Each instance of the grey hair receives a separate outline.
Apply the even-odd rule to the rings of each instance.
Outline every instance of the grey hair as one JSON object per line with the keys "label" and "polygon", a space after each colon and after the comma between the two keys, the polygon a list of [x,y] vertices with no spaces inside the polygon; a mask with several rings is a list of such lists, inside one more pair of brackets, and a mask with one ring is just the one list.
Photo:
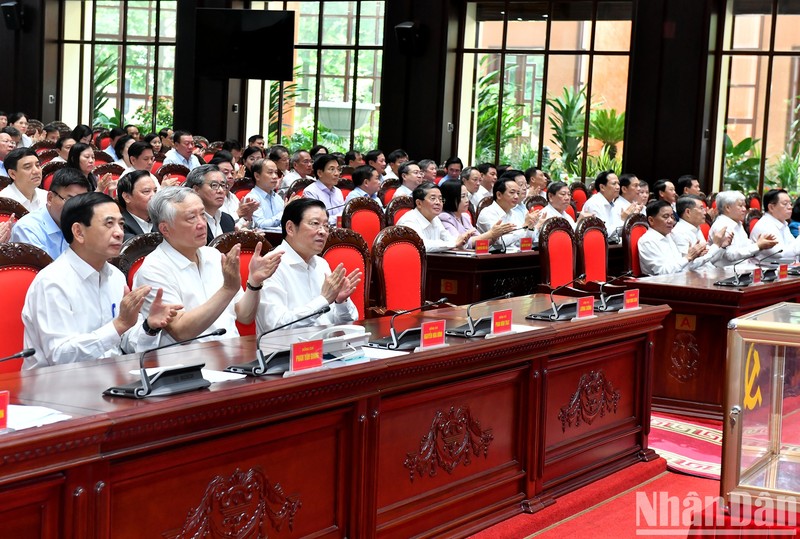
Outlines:
{"label": "grey hair", "polygon": [[715,199],[717,208],[720,212],[724,212],[726,208],[735,204],[740,201],[744,201],[745,199],[744,195],[738,191],[731,190],[729,191],[723,191],[717,194]]}
{"label": "grey hair", "polygon": [[212,172],[220,172],[220,169],[215,165],[205,164],[194,168],[189,172],[183,185],[186,187],[193,188],[196,186],[202,186],[207,175]]}
{"label": "grey hair", "polygon": [[478,170],[474,167],[468,166],[463,169],[460,175],[460,179],[463,181],[469,178],[469,177],[472,172],[473,171]]}
{"label": "grey hair", "polygon": [[426,170],[430,164],[434,164],[438,169],[438,166],[434,160],[430,159],[423,159],[418,162],[418,165],[422,171]]}
{"label": "grey hair", "polygon": [[295,151],[292,155],[290,159],[290,165],[293,169],[295,164],[301,160],[303,152],[304,153],[309,153],[308,150],[302,149]]}
{"label": "grey hair", "polygon": [[175,206],[183,202],[191,195],[197,196],[193,190],[184,186],[171,186],[161,188],[152,198],[148,204],[148,213],[153,226],[153,231],[158,231],[160,223],[164,222],[171,226],[174,225],[177,212]]}

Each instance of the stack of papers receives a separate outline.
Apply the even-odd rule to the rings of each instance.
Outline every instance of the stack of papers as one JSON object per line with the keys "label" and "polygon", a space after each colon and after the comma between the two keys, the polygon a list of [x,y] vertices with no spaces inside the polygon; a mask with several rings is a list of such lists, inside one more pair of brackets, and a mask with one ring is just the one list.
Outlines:
{"label": "stack of papers", "polygon": [[54,409],[37,406],[8,405],[8,431],[20,430],[35,427],[66,420],[72,417],[62,413]]}

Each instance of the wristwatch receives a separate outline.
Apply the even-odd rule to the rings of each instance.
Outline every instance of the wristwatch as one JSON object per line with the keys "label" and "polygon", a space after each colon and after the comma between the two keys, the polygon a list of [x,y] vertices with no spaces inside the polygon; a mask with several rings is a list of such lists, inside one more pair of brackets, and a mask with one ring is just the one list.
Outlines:
{"label": "wristwatch", "polygon": [[161,331],[161,328],[151,328],[148,323],[146,318],[145,318],[142,326],[145,333],[149,336],[154,336],[158,335]]}

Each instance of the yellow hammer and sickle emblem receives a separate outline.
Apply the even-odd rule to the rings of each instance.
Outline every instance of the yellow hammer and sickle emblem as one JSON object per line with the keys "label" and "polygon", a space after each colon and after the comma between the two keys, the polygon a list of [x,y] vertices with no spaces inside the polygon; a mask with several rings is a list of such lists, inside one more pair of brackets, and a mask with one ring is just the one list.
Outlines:
{"label": "yellow hammer and sickle emblem", "polygon": [[[751,343],[748,353],[745,371],[745,390],[744,403],[745,409],[752,410],[761,405],[762,399],[760,387],[756,386],[756,380],[760,370],[760,357],[758,352],[755,348],[755,343]],[[752,392],[755,387],[755,393]]]}

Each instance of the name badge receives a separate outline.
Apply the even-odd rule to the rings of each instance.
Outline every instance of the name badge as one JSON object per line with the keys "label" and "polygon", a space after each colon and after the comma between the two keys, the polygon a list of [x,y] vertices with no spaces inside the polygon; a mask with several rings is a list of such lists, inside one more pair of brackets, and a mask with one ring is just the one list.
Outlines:
{"label": "name badge", "polygon": [[441,346],[445,344],[445,320],[439,320],[423,323],[421,327],[421,341],[420,348],[424,349],[437,346]]}
{"label": "name badge", "polygon": [[323,351],[323,340],[319,340],[299,342],[291,345],[291,357],[290,368],[291,372],[296,372],[314,368],[322,367]]}
{"label": "name badge", "polygon": [[500,334],[510,332],[512,328],[512,324],[513,314],[512,309],[505,309],[507,310],[494,311],[492,314],[492,327],[491,334]]}

